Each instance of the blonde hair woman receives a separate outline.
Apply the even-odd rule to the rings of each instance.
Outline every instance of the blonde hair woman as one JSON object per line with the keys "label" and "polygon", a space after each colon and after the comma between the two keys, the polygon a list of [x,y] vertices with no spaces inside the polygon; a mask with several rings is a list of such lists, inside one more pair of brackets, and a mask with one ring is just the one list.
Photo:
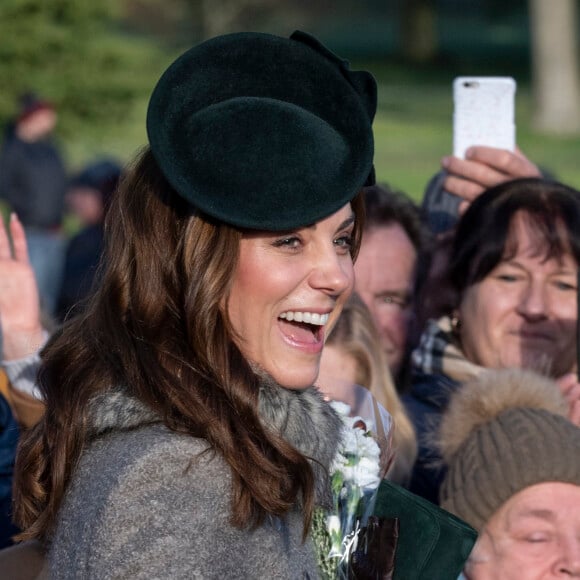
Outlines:
{"label": "blonde hair woman", "polygon": [[358,294],[353,294],[346,303],[334,329],[328,337],[322,357],[318,383],[323,391],[331,388],[334,381],[348,381],[366,387],[383,407],[387,409],[391,415],[395,426],[392,444],[395,453],[393,462],[387,473],[387,479],[404,486],[409,482],[412,469],[417,453],[417,443],[414,429],[397,393],[384,353],[380,345],[380,340],[370,312]]}

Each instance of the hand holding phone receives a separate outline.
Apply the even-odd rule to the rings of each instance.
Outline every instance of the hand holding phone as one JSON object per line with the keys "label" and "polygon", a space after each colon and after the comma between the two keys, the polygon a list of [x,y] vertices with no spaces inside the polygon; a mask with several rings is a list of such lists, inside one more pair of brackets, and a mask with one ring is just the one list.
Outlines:
{"label": "hand holding phone", "polygon": [[514,79],[510,77],[457,77],[453,83],[454,112],[453,125],[453,155],[464,160],[466,150],[473,145],[482,145],[514,151],[516,142],[515,133],[515,100],[516,84]]}

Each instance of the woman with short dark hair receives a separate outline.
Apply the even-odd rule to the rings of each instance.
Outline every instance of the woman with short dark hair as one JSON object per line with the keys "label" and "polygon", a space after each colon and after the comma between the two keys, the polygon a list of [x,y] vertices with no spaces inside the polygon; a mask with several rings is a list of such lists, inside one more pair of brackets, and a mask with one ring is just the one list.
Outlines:
{"label": "woman with short dark hair", "polygon": [[504,183],[488,190],[473,202],[458,224],[450,253],[448,275],[449,287],[456,297],[449,302],[454,305],[445,317],[430,322],[413,357],[414,372],[412,389],[405,402],[419,434],[420,451],[411,486],[411,490],[436,502],[439,485],[444,474],[439,457],[433,448],[430,437],[452,392],[487,369],[525,368],[558,380],[570,403],[570,419],[577,420],[580,390],[577,380],[572,374],[576,372],[577,280],[580,257],[580,192],[565,185],[541,178],[527,178]]}

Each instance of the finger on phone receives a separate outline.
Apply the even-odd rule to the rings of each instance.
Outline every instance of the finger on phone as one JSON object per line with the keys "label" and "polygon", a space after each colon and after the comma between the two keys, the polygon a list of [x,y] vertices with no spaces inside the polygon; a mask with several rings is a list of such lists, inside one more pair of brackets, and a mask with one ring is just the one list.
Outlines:
{"label": "finger on phone", "polygon": [[471,202],[475,199],[484,191],[484,188],[480,185],[464,178],[452,175],[448,175],[444,181],[443,186],[446,191],[459,197],[468,202]]}
{"label": "finger on phone", "polygon": [[484,189],[500,183],[506,179],[505,175],[491,166],[481,162],[472,160],[463,160],[452,156],[444,159],[443,165],[448,173],[457,177],[461,177],[479,186]]}
{"label": "finger on phone", "polygon": [[466,158],[486,165],[504,175],[503,180],[511,178],[526,177],[540,177],[541,173],[535,164],[529,161],[519,149],[513,152],[503,149],[485,146],[472,146],[466,153]]}

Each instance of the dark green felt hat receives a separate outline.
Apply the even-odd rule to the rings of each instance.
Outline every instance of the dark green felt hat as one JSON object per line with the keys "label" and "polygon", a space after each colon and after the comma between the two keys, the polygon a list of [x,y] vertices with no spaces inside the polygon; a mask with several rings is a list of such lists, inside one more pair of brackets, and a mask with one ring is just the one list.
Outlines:
{"label": "dark green felt hat", "polygon": [[147,129],[151,150],[164,175],[174,189],[197,209],[228,224],[244,228],[280,231],[309,225],[332,214],[353,198],[363,186],[372,180],[373,145],[372,122],[376,109],[376,83],[371,74],[364,71],[349,71],[349,65],[305,32],[295,32],[289,39],[261,33],[236,33],[213,38],[187,51],[165,71],[151,95],[147,116]]}

